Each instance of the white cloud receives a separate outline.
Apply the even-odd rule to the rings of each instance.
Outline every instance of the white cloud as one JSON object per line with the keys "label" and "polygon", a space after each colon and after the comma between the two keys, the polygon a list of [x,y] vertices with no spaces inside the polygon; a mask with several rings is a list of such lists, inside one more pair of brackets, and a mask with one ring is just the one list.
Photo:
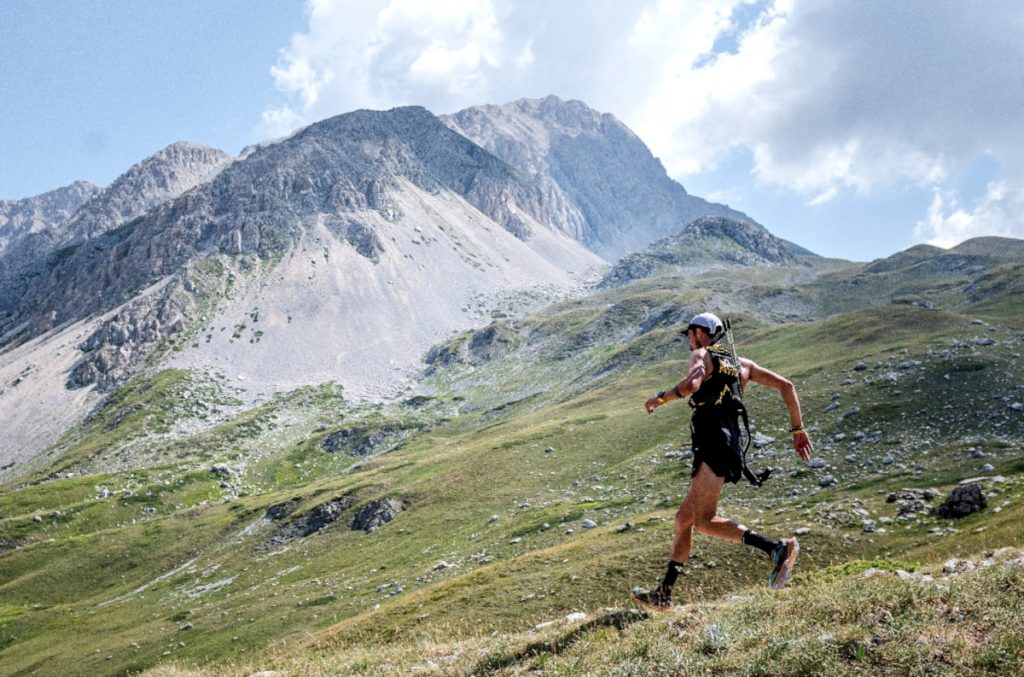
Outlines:
{"label": "white cloud", "polygon": [[305,121],[313,121],[359,108],[384,108],[412,104],[445,110],[481,102],[497,92],[496,86],[532,63],[529,35],[508,40],[499,24],[499,12],[490,0],[447,0],[427,3],[416,0],[317,0],[309,5],[309,24],[306,31],[294,35],[271,71],[277,85]]}
{"label": "white cloud", "polygon": [[[946,218],[964,210],[951,209],[957,178],[983,154],[994,158],[1007,189],[1002,200],[1012,207],[1013,186],[1024,186],[1024,90],[1019,71],[1024,58],[1024,6],[1000,0],[967,7],[952,0],[860,0],[648,0],[626,4],[615,0],[449,0],[427,3],[416,0],[312,0],[307,30],[294,36],[271,71],[286,100],[266,112],[265,127],[296,125],[356,109],[418,104],[440,113],[468,106],[550,94],[582,100],[623,120],[645,140],[672,175],[683,178],[713,171],[738,148],[753,160],[748,169],[764,190],[791,193],[808,206],[818,207],[848,192],[865,198],[880,190],[911,186],[939,192]],[[1000,208],[994,194],[971,210],[972,223],[991,223],[1000,213],[1018,225],[1024,217]],[[954,219],[934,232],[951,232]]]}
{"label": "white cloud", "polygon": [[988,185],[985,195],[979,200],[973,211],[964,210],[954,194],[935,190],[927,217],[916,225],[915,234],[930,244],[948,248],[973,237],[986,236],[1000,236],[1024,238],[1024,224],[1019,215],[1024,212],[1024,191],[1019,188],[1011,189],[1004,181],[994,181]]}
{"label": "white cloud", "polygon": [[266,108],[261,115],[261,122],[256,126],[256,131],[261,139],[276,139],[284,136],[307,123],[303,117],[289,106],[285,105],[277,108]]}

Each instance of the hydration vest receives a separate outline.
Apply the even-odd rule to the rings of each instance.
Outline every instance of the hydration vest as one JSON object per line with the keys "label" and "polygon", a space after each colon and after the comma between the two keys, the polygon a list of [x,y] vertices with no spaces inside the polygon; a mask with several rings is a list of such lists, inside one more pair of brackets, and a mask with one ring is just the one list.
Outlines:
{"label": "hydration vest", "polygon": [[714,344],[706,348],[712,362],[712,368],[711,373],[705,376],[700,387],[691,397],[689,401],[690,406],[695,409],[706,406],[723,406],[729,408],[742,407],[742,400],[740,394],[741,365],[733,357],[727,349]]}
{"label": "hydration vest", "polygon": [[705,376],[700,387],[690,398],[689,404],[695,411],[695,416],[706,407],[714,408],[719,415],[727,415],[737,422],[742,419],[746,438],[741,451],[743,476],[754,486],[760,487],[771,475],[772,469],[768,468],[755,475],[748,467],[746,461],[746,454],[751,441],[749,418],[741,396],[741,364],[727,348],[713,344],[706,348],[712,363],[711,373]]}

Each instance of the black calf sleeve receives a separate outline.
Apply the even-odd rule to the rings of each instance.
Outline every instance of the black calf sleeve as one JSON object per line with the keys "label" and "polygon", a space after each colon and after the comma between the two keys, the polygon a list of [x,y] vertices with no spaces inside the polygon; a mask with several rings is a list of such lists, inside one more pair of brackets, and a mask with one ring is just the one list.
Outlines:
{"label": "black calf sleeve", "polygon": [[774,549],[781,543],[768,539],[748,529],[743,535],[742,540],[743,544],[752,546],[761,550],[770,555]]}
{"label": "black calf sleeve", "polygon": [[679,573],[682,571],[683,565],[674,561],[670,560],[667,569],[664,580],[661,585],[662,591],[670,592],[675,583]]}

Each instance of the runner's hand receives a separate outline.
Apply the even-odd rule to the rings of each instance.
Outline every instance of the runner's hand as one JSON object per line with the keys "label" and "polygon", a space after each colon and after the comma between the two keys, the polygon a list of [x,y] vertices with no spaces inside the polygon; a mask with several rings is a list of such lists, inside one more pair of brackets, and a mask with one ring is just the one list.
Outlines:
{"label": "runner's hand", "polygon": [[795,452],[804,462],[809,462],[813,450],[813,446],[806,431],[801,430],[793,433],[793,444]]}
{"label": "runner's hand", "polygon": [[656,408],[660,405],[657,397],[652,397],[645,402],[645,408],[648,413],[653,413]]}

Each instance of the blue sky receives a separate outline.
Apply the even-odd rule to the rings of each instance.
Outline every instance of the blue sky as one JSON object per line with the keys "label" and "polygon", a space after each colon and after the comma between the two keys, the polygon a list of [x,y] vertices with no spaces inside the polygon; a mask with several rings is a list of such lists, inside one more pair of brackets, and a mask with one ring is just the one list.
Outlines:
{"label": "blue sky", "polygon": [[419,104],[441,114],[472,105],[556,94],[613,114],[637,133],[688,191],[744,211],[777,234],[824,255],[864,261],[886,255],[923,241],[948,246],[977,235],[1024,236],[1024,20],[1024,4],[1008,1],[890,0],[643,0],[624,4],[615,0],[435,0],[192,1],[0,0],[0,200],[26,197],[82,179],[104,186],[134,163],[175,141],[191,139],[237,154],[245,145],[283,135],[304,124],[355,109]]}

